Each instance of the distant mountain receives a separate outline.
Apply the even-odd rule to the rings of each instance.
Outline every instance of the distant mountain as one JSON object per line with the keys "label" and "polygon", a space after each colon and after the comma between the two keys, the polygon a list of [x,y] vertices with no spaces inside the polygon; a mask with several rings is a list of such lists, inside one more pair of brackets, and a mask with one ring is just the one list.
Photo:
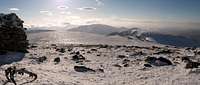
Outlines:
{"label": "distant mountain", "polygon": [[197,41],[196,41],[193,39],[186,37],[180,36],[176,36],[167,34],[163,34],[154,32],[150,32],[144,31],[138,28],[131,28],[133,29],[129,29],[125,31],[119,32],[115,32],[108,34],[108,36],[112,36],[116,35],[124,37],[131,39],[138,39],[142,41],[146,41],[159,43],[160,44],[169,45],[181,47],[193,47],[200,46]]}
{"label": "distant mountain", "polygon": [[26,30],[26,33],[35,33],[46,32],[53,31],[55,30],[50,30],[46,28],[42,27],[33,27],[35,28],[30,28]]}
{"label": "distant mountain", "polygon": [[68,31],[83,32],[90,33],[101,34],[106,35],[111,33],[116,32],[124,31],[124,29],[122,29],[110,26],[106,25],[98,24],[94,24],[90,25],[85,25],[70,29]]}

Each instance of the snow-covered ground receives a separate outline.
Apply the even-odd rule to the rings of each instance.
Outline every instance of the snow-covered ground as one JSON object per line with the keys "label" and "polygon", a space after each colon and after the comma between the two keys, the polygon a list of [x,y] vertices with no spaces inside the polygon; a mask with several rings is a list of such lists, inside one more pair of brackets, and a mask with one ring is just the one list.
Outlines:
{"label": "snow-covered ground", "polygon": [[[194,54],[194,49],[178,48],[161,46],[155,49],[151,46],[155,44],[146,44],[144,43],[137,46],[132,45],[128,44],[129,46],[122,45],[104,46],[100,45],[72,44],[50,42],[46,41],[52,39],[44,39],[39,38],[40,42],[31,43],[35,46],[29,49],[29,53],[26,54],[22,61],[13,63],[8,65],[4,65],[0,67],[0,84],[3,85],[6,81],[4,71],[7,67],[11,66],[15,66],[18,68],[25,68],[30,71],[38,75],[38,80],[31,82],[23,85],[200,85],[200,69],[185,69],[185,63],[181,61],[181,57],[188,56],[195,56],[190,58],[197,61],[200,60],[200,55]],[[167,66],[154,66],[149,68],[144,66],[145,62],[144,59],[149,56],[154,57],[163,57],[168,59],[172,61],[173,65]],[[96,71],[94,72],[78,72],[74,70],[74,66],[85,66]],[[17,75],[15,78],[17,83],[19,85],[32,79],[27,76],[21,76]],[[77,62],[71,59],[75,54],[76,56],[75,52],[80,52],[80,56],[81,55],[87,59],[81,62]],[[167,53],[155,54],[163,49],[168,49],[174,52],[172,53]],[[47,60],[39,63],[37,59],[42,56],[46,56]],[[60,57],[61,61],[56,64],[53,59]],[[66,52],[59,52],[58,49],[62,48],[66,50]],[[8,83],[5,85],[12,85],[12,83]],[[43,41],[49,43],[40,43]],[[118,57],[122,55],[125,57]],[[200,50],[200,49],[195,49],[196,50]]]}

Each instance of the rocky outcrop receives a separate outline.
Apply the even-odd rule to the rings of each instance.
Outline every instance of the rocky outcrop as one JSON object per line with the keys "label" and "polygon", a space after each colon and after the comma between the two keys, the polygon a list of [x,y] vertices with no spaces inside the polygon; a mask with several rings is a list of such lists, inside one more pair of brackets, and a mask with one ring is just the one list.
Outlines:
{"label": "rocky outcrop", "polygon": [[25,32],[25,28],[23,26],[24,21],[22,21],[15,13],[12,13],[8,14],[0,14],[0,50],[6,51],[23,52],[27,52],[26,50],[28,46],[28,42],[26,33]]}

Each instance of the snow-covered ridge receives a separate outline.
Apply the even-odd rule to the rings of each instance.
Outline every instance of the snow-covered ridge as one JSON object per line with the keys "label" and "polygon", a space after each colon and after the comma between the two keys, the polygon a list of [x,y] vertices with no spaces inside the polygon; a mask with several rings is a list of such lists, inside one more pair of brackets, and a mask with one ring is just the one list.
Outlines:
{"label": "snow-covered ridge", "polygon": [[106,35],[111,33],[114,32],[119,32],[124,30],[125,29],[116,28],[118,27],[113,27],[108,25],[98,24],[94,24],[90,25],[85,25],[70,29],[68,31],[83,32],[89,33],[100,34]]}
{"label": "snow-covered ridge", "polygon": [[137,39],[143,41],[153,42],[166,45],[170,45],[184,47],[193,47],[200,46],[197,41],[196,41],[193,39],[187,37],[179,36],[172,35],[168,34],[159,33],[155,32],[151,32],[145,31],[141,29],[137,28],[131,28],[133,29],[129,29],[125,31],[119,32],[114,32],[109,34],[109,36],[117,35],[119,36],[126,37],[133,40]]}

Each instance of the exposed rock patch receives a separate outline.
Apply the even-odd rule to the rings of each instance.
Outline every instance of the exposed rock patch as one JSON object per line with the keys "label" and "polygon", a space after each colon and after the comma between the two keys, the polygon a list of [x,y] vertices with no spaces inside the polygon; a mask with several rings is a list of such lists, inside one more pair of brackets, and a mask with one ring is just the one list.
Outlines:
{"label": "exposed rock patch", "polygon": [[23,22],[15,13],[12,13],[8,14],[0,14],[0,41],[1,39],[0,46],[1,49],[0,50],[10,51],[19,52],[27,52],[28,44],[27,36],[25,32],[25,28],[23,28],[23,24],[24,20]]}

